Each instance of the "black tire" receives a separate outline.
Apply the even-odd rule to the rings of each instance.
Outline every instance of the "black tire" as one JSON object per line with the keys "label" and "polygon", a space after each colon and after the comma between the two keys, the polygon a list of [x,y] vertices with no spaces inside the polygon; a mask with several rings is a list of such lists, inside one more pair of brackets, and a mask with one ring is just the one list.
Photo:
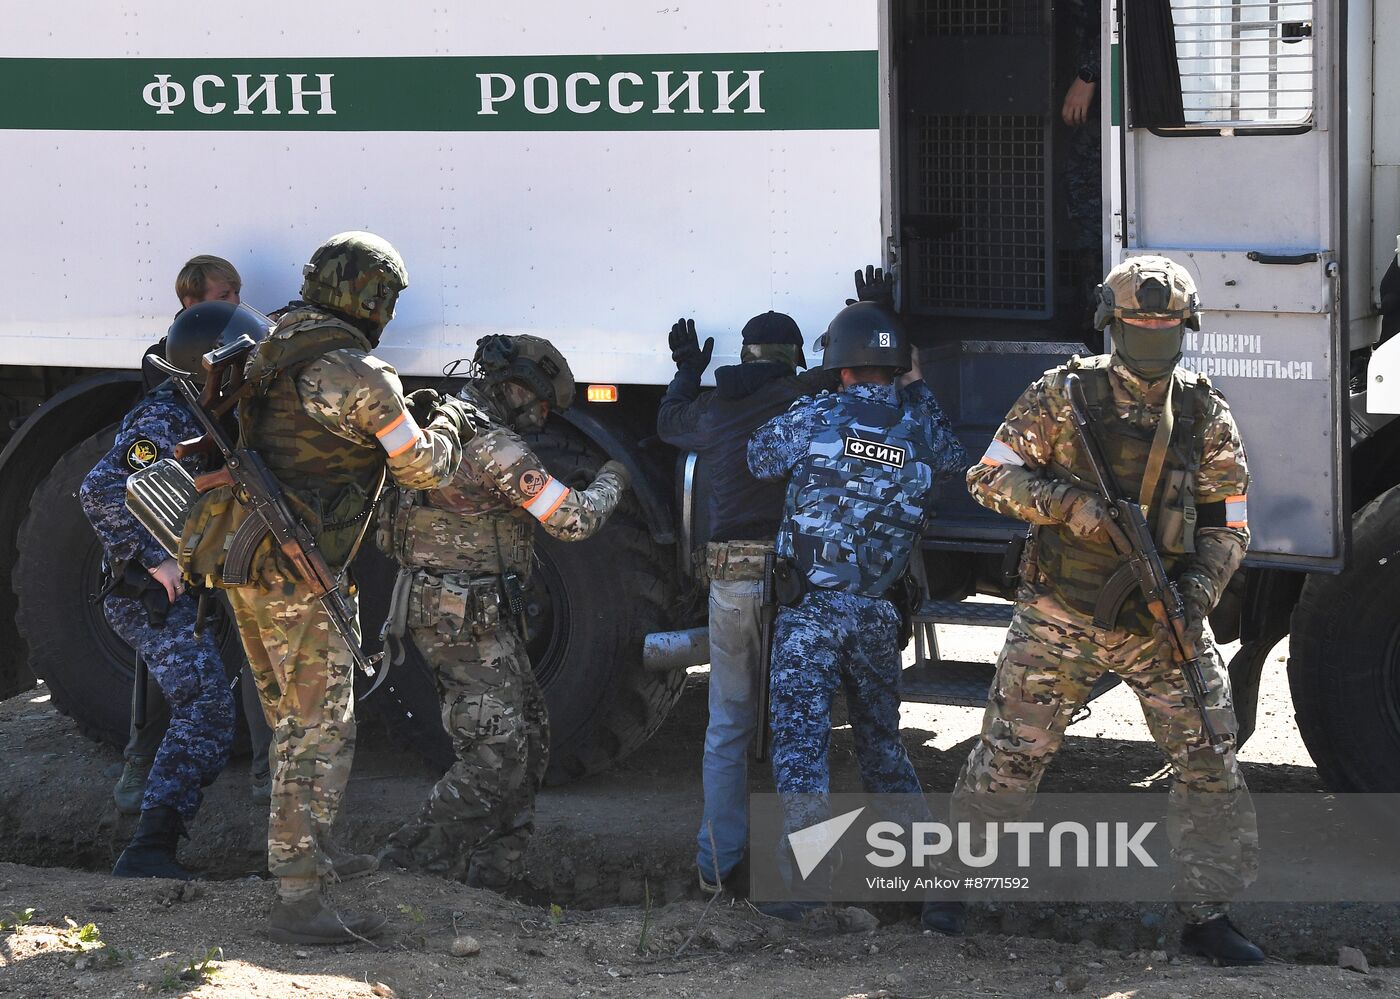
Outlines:
{"label": "black tire", "polygon": [[[92,599],[101,586],[102,549],[80,506],[76,493],[84,477],[111,447],[116,428],[108,427],[77,445],[62,456],[31,496],[30,509],[17,534],[18,557],[13,582],[18,601],[17,624],[30,650],[30,666],[44,683],[55,707],[71,717],[88,738],[123,748],[128,738],[134,651],[108,626],[99,604]],[[214,623],[230,681],[246,662],[236,632],[220,614]],[[247,728],[240,720],[235,729],[235,752],[247,752]],[[240,698],[234,700],[241,717]]]}
{"label": "black tire", "polygon": [[[641,662],[643,636],[670,627],[679,588],[672,550],[654,543],[629,493],[602,531],[587,541],[565,543],[537,531],[536,563],[526,596],[530,659],[548,705],[551,730],[550,782],[558,784],[606,769],[642,745],[656,731],[681,694],[686,671],[646,672]],[[442,725],[428,668],[410,645],[406,661],[395,668],[375,698],[391,733],[439,770],[454,759]],[[588,485],[603,460],[577,432],[555,420],[530,442],[555,477],[576,486]],[[374,618],[367,618],[366,632],[378,632]],[[371,563],[368,575],[377,576],[382,570]],[[366,582],[366,604],[375,588]]]}
{"label": "black tire", "polygon": [[1392,488],[1371,502],[1354,519],[1351,564],[1341,575],[1310,575],[1292,617],[1288,676],[1299,730],[1326,788],[1339,792],[1400,793],[1400,615],[1396,611],[1395,594],[1400,588],[1400,487]]}

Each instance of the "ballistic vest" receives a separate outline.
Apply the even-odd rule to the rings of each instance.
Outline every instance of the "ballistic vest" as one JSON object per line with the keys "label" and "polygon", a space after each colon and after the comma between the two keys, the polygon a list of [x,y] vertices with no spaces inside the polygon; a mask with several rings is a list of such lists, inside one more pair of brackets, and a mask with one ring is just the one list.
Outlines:
{"label": "ballistic vest", "polygon": [[[1171,395],[1173,423],[1158,481],[1145,513],[1165,569],[1172,578],[1183,557],[1194,550],[1195,492],[1204,436],[1208,381],[1177,369]],[[1155,424],[1139,428],[1120,417],[1109,380],[1108,356],[1069,361],[1065,368],[1080,375],[1093,431],[1120,489],[1128,496],[1139,497],[1157,429]],[[1064,524],[1037,527],[1036,555],[1042,576],[1066,605],[1091,617],[1105,584],[1124,562],[1109,543],[1074,536]],[[1139,591],[1132,591],[1123,606],[1115,626],[1142,635],[1150,634],[1152,618]],[[1054,468],[1056,477],[1076,479],[1087,487],[1097,488],[1097,482],[1082,449],[1076,446],[1071,469]]]}
{"label": "ballistic vest", "polygon": [[786,495],[784,517],[776,543],[777,554],[794,560],[812,586],[850,592],[869,597],[882,597],[903,572],[919,540],[934,482],[932,470],[933,446],[927,425],[913,418],[903,407],[836,393],[813,399],[815,430],[807,453],[794,468]]}
{"label": "ballistic vest", "polygon": [[258,452],[284,488],[292,508],[314,532],[328,564],[337,569],[345,562],[373,503],[373,492],[385,466],[385,452],[375,444],[359,444],[333,433],[307,413],[297,387],[297,378],[307,364],[337,349],[372,350],[367,338],[350,324],[314,309],[299,308],[283,316],[272,333],[259,343],[248,363],[247,378],[255,387],[238,411],[243,445]]}

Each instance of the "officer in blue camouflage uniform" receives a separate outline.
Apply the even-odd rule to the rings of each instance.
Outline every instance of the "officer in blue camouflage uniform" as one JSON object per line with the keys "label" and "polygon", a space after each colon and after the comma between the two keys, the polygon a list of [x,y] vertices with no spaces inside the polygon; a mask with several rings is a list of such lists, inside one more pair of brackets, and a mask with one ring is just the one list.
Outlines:
{"label": "officer in blue camouflage uniform", "polygon": [[[123,769],[113,789],[113,798],[119,813],[139,816],[148,774],[169,723],[169,712],[157,682],[148,675],[144,691],[146,706],[144,725],[136,725],[136,691],[133,686],[133,710],[128,742],[123,752]],[[199,254],[189,259],[181,268],[175,281],[176,295],[183,310],[205,302],[226,302],[235,306],[241,303],[242,279],[234,265],[224,258],[208,254]],[[252,801],[265,804],[269,801],[271,779],[268,767],[268,751],[271,733],[264,717],[251,673],[245,664],[238,684],[251,750],[249,769]],[[142,364],[143,384],[148,392],[165,380],[166,375],[147,362],[151,354],[165,357],[165,342],[165,338],[148,348]]]}
{"label": "officer in blue camouflage uniform", "polygon": [[[127,476],[173,454],[176,443],[199,436],[203,429],[168,382],[145,397],[123,420],[112,448],[85,478],[79,490],[81,503],[103,545],[109,568],[126,582],[105,598],[104,611],[112,628],[142,656],[169,707],[170,720],[146,781],[137,831],[112,870],[116,877],[194,877],[176,858],[178,839],[199,808],[203,788],[213,781],[226,765],[233,735],[234,706],[223,663],[210,629],[195,635],[196,601],[186,591],[176,562],[124,506]],[[167,359],[180,368],[200,372],[199,357],[229,336],[262,334],[267,321],[252,309],[221,302],[198,305],[180,314],[167,337]],[[181,460],[192,476],[204,472],[204,458],[196,456]]]}
{"label": "officer in blue camouflage uniform", "polygon": [[779,611],[775,626],[770,688],[773,772],[790,833],[828,818],[830,709],[836,690],[844,688],[865,791],[876,793],[920,793],[920,783],[899,736],[900,613],[893,603],[932,507],[936,484],[964,470],[966,454],[922,377],[902,324],[890,310],[870,301],[844,308],[832,321],[825,336],[824,369],[840,371],[842,389],[803,400],[759,429],[750,441],[747,460],[754,475],[762,479],[790,478],[776,550],[806,591]]}

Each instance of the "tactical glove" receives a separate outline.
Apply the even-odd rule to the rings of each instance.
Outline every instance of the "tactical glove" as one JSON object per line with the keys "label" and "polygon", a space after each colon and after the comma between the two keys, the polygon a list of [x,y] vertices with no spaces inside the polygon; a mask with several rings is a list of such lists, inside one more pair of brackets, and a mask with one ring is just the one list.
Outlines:
{"label": "tactical glove", "polygon": [[423,426],[430,422],[434,411],[440,404],[443,398],[437,390],[430,388],[422,388],[409,393],[405,398],[410,415],[419,426]]}
{"label": "tactical glove", "polygon": [[1063,522],[1076,537],[1109,542],[1119,554],[1127,554],[1131,549],[1131,543],[1127,536],[1111,515],[1105,502],[1098,496],[1085,490],[1075,488],[1070,490],[1064,498],[1063,507],[1067,514]]}
{"label": "tactical glove", "polygon": [[631,478],[625,465],[618,461],[614,460],[608,460],[599,470],[599,476],[606,472],[612,472],[620,478],[624,488],[630,487],[631,482]]}
{"label": "tactical glove", "polygon": [[894,276],[892,270],[888,275],[880,268],[868,264],[863,275],[859,269],[854,274],[856,299],[846,299],[847,306],[862,302],[874,302],[890,309],[894,308]]}
{"label": "tactical glove", "polygon": [[669,344],[674,362],[679,370],[689,370],[699,374],[705,371],[710,362],[714,346],[714,338],[707,338],[704,347],[700,347],[693,319],[679,319],[672,327],[669,337]]}
{"label": "tactical glove", "polygon": [[446,425],[455,430],[459,443],[465,444],[474,438],[478,429],[473,419],[471,409],[459,400],[450,397],[441,398],[431,415],[430,424]]}

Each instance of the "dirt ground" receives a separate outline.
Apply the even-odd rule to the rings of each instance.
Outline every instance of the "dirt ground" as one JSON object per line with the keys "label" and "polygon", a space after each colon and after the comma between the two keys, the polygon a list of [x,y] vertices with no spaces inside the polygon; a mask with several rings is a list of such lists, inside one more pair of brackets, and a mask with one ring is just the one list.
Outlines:
{"label": "dirt ground", "polygon": [[[165,882],[121,882],[105,876],[135,822],[116,813],[109,795],[117,752],[91,744],[50,706],[42,687],[0,704],[0,925],[25,924],[0,931],[0,994],[30,997],[179,995],[278,996],[678,996],[783,995],[888,997],[1078,995],[1127,997],[1399,994],[1400,906],[1241,904],[1237,917],[1272,957],[1263,969],[1217,969],[1177,953],[1180,924],[1170,906],[1001,904],[975,907],[969,936],[955,940],[923,933],[912,911],[891,905],[873,907],[868,929],[837,935],[828,927],[794,927],[763,917],[742,900],[725,899],[707,910],[693,884],[693,838],[700,811],[698,760],[705,719],[706,676],[696,669],[680,704],[648,748],[605,775],[543,792],[523,890],[510,899],[434,879],[386,872],[334,890],[346,909],[372,908],[392,916],[391,933],[376,946],[302,950],[269,942],[262,927],[273,889],[262,877],[266,814],[248,802],[246,764],[236,761],[211,789],[181,858],[215,877],[183,892]],[[1130,695],[1120,688],[1094,703],[1092,716],[1075,725],[1044,786],[1045,791],[1163,791],[1162,764]],[[370,730],[363,737],[341,821],[343,839],[369,850],[421,801],[433,776]],[[1258,734],[1241,755],[1255,791],[1320,791],[1292,721],[1280,647],[1268,665]],[[905,741],[929,791],[948,791],[979,725],[976,710],[906,705]],[[1001,635],[981,629],[942,628],[945,655],[991,659]],[[849,734],[838,715],[833,741],[833,788],[859,787]],[[1339,947],[1359,948],[1372,966],[1366,975],[1336,967]],[[754,790],[772,787],[767,773],[753,774]]]}

